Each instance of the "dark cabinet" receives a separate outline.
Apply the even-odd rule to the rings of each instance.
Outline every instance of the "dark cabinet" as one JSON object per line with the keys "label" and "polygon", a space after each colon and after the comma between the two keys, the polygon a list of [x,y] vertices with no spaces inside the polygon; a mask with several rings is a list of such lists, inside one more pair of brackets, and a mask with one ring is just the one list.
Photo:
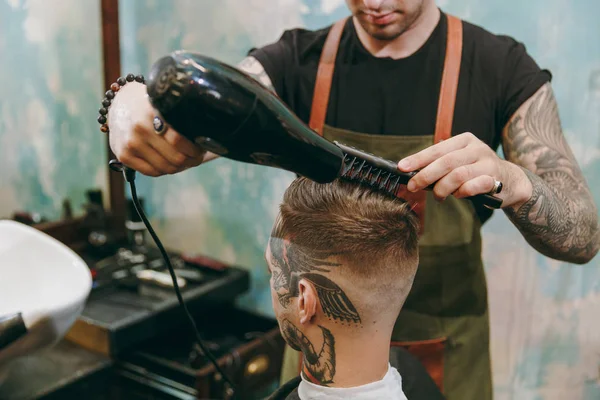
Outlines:
{"label": "dark cabinet", "polygon": [[[138,393],[160,399],[227,399],[231,398],[231,390],[229,386],[209,361],[200,347],[195,341],[189,325],[182,325],[173,329],[167,334],[144,343],[132,351],[119,356],[115,365],[115,373],[124,392],[131,391],[131,395]],[[218,360],[221,367],[237,387],[237,399],[257,399],[277,385],[282,362],[284,344],[276,321],[228,306],[212,310],[206,315],[197,317],[197,324],[208,349]]]}

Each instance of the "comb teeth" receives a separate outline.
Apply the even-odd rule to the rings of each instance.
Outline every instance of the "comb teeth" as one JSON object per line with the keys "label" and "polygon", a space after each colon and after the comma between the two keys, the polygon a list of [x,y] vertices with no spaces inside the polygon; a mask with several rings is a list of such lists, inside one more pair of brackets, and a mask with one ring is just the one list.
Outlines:
{"label": "comb teeth", "polygon": [[343,179],[365,185],[384,193],[396,197],[400,188],[401,182],[401,177],[388,171],[385,171],[370,164],[366,161],[355,156],[346,154],[344,158],[344,168],[341,177]]}

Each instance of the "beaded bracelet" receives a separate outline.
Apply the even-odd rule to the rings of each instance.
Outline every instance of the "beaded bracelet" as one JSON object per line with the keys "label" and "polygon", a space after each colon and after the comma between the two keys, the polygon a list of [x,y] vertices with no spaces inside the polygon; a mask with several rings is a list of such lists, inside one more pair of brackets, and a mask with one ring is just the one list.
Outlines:
{"label": "beaded bracelet", "polygon": [[119,77],[116,82],[112,83],[109,90],[105,93],[105,97],[102,101],[102,105],[103,107],[99,109],[99,114],[98,121],[101,126],[100,129],[103,133],[109,133],[109,128],[107,122],[107,118],[108,110],[111,105],[112,101],[119,90],[129,82],[135,81],[143,84],[145,83],[145,79],[143,75],[128,74],[126,77]]}

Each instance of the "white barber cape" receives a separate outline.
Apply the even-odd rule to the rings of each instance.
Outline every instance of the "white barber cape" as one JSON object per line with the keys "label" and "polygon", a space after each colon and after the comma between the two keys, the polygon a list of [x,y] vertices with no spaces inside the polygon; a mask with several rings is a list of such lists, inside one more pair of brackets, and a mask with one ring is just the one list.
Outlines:
{"label": "white barber cape", "polygon": [[302,376],[302,380],[298,388],[298,394],[301,400],[380,400],[384,399],[403,400],[408,400],[402,389],[402,379],[397,370],[388,364],[388,370],[385,376],[379,381],[351,388],[336,388],[326,387],[314,384],[306,380]]}

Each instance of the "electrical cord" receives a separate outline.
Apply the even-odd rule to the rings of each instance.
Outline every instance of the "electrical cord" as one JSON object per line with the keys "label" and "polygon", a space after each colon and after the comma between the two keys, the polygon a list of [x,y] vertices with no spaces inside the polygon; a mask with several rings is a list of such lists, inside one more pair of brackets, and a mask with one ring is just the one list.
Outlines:
{"label": "electrical cord", "polygon": [[216,359],[205,345],[198,330],[197,326],[182,297],[179,286],[177,282],[177,278],[167,253],[147,218],[139,201],[135,183],[135,177],[136,171],[125,166],[117,160],[110,160],[109,167],[115,171],[122,172],[126,180],[130,185],[133,203],[136,210],[144,223],[155,243],[159,249],[165,261],[172,279],[176,295],[180,305],[183,309],[191,325],[196,337],[196,340],[202,351],[210,361],[226,383],[230,386],[231,398],[235,400],[237,391],[235,386],[232,381],[225,373],[219,365]]}

